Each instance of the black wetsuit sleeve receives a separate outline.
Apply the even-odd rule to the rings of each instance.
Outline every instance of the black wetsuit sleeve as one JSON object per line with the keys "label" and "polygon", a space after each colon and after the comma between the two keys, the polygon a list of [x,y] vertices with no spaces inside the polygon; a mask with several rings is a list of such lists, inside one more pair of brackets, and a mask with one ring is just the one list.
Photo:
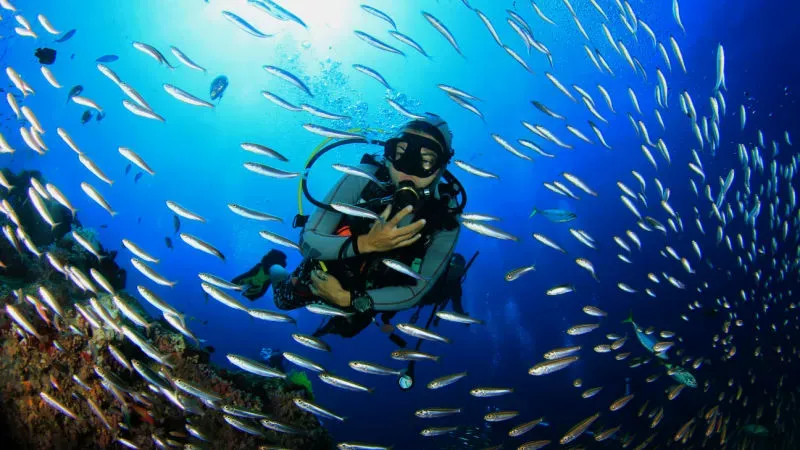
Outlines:
{"label": "black wetsuit sleeve", "polygon": [[433,235],[431,244],[427,250],[420,268],[420,275],[426,279],[417,281],[415,285],[407,286],[393,286],[370,290],[365,293],[372,299],[374,311],[398,311],[413,307],[424,297],[446,271],[455,248],[460,230],[459,226],[455,230],[437,232]]}
{"label": "black wetsuit sleeve", "polygon": [[[300,245],[304,257],[322,260],[333,260],[350,258],[356,256],[349,238],[335,235],[335,230],[342,219],[342,214],[324,209],[319,207],[311,216],[302,233]],[[338,202],[354,206],[358,201],[364,188],[369,181],[361,177],[345,175],[339,181],[329,192],[323,202],[327,204]],[[370,165],[361,165],[360,168],[370,173],[374,173],[376,169]],[[343,244],[347,248],[342,248]]]}

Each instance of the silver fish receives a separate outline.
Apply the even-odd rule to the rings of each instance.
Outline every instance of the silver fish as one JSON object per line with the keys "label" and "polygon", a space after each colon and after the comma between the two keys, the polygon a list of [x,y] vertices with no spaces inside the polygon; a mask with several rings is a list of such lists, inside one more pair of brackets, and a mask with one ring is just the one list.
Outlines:
{"label": "silver fish", "polygon": [[347,417],[340,416],[330,411],[315,404],[300,398],[294,398],[293,400],[296,406],[301,409],[315,415],[325,418],[332,419],[340,421],[344,421]]}
{"label": "silver fish", "polygon": [[458,53],[463,56],[463,54],[456,41],[456,40],[452,34],[442,22],[434,16],[424,11],[420,12],[432,26],[443,35]]}
{"label": "silver fish", "polygon": [[229,203],[227,206],[231,211],[240,216],[250,219],[262,221],[273,221],[282,222],[281,218],[276,216],[258,211],[233,203]]}
{"label": "silver fish", "polygon": [[160,121],[161,122],[165,122],[165,119],[161,116],[153,111],[145,108],[137,104],[131,102],[127,100],[123,100],[123,106],[127,109],[134,114],[138,116]]}
{"label": "silver fish", "polygon": [[201,71],[206,74],[206,69],[199,65],[194,62],[179,49],[175,46],[171,46],[170,49],[174,56],[185,65],[195,70]]}
{"label": "silver fish", "polygon": [[212,245],[192,235],[185,233],[180,233],[179,235],[180,239],[192,247],[199,250],[225,261],[225,256],[216,248]]}
{"label": "silver fish", "polygon": [[318,338],[308,335],[297,333],[293,333],[292,338],[297,342],[307,347],[322,351],[330,352],[331,350],[330,346]]}
{"label": "silver fish", "polygon": [[413,48],[426,57],[430,57],[421,46],[414,40],[410,37],[404,34],[394,30],[390,30],[389,34],[401,42]]}
{"label": "silver fish", "polygon": [[58,411],[67,416],[75,420],[80,420],[76,414],[71,410],[53,398],[43,391],[40,393],[40,397],[49,405]]}
{"label": "silver fish", "polygon": [[480,234],[498,239],[518,241],[519,238],[490,225],[480,222],[465,220],[461,222],[465,227]]}
{"label": "silver fish", "polygon": [[447,321],[466,324],[483,324],[483,321],[478,319],[473,318],[464,314],[448,311],[437,311],[436,316],[441,319]]}
{"label": "silver fish", "polygon": [[265,65],[261,67],[267,72],[292,84],[303,91],[309,96],[313,97],[313,95],[310,91],[306,84],[293,74],[285,70],[275,66]]}
{"label": "silver fish", "polygon": [[372,220],[377,221],[383,222],[382,218],[375,213],[367,209],[353,205],[349,205],[342,203],[335,202],[330,204],[333,209],[343,214],[355,217],[367,218]]}
{"label": "silver fish", "polygon": [[356,70],[376,80],[388,89],[392,89],[392,88],[382,75],[381,75],[375,70],[363,65],[357,64],[353,64],[352,67]]}
{"label": "silver fish", "polygon": [[147,277],[158,284],[165,286],[172,287],[178,282],[168,280],[159,274],[154,270],[145,264],[140,260],[136,258],[131,258],[131,262],[135,268]]}
{"label": "silver fish", "polygon": [[231,308],[244,311],[248,311],[248,308],[239,301],[224,291],[217,287],[208,283],[204,282],[200,284],[203,291],[216,300]]}
{"label": "silver fish", "polygon": [[427,384],[428,389],[437,389],[448,386],[467,376],[467,371],[458,373],[447,375],[433,380]]}
{"label": "silver fish", "polygon": [[319,379],[325,383],[335,387],[352,391],[373,393],[373,389],[353,381],[332,374],[327,372],[320,372],[318,375]]}
{"label": "silver fish", "polygon": [[171,69],[176,68],[170,64],[163,55],[162,53],[150,45],[139,42],[133,41],[133,47],[138,50],[150,56],[161,64],[165,64]]}
{"label": "silver fish", "polygon": [[426,340],[447,343],[451,343],[450,339],[418,326],[406,323],[401,323],[396,326],[397,330],[402,332],[410,336]]}
{"label": "silver fish", "polygon": [[369,34],[359,30],[355,30],[354,32],[361,40],[374,47],[387,52],[405,56],[404,52],[374,37]]}
{"label": "silver fish", "polygon": [[428,281],[428,278],[425,277],[414,271],[408,266],[398,261],[390,259],[383,259],[382,262],[391,269],[420,281]]}
{"label": "silver fish", "polygon": [[246,433],[257,436],[263,436],[263,432],[258,428],[244,421],[238,419],[232,416],[227,415],[223,415],[223,419],[230,425],[235,428]]}
{"label": "silver fish", "polygon": [[286,378],[285,374],[257,361],[235,354],[229,354],[225,356],[232,364],[248,372],[261,376],[275,378]]}
{"label": "silver fish", "polygon": [[267,38],[272,37],[272,35],[261,32],[252,25],[237,15],[228,11],[222,11],[223,16],[231,22],[238,26],[241,29],[249,34],[259,38]]}
{"label": "silver fish", "polygon": [[295,178],[301,174],[297,172],[289,172],[267,166],[263,164],[251,162],[245,162],[243,165],[244,167],[252,172],[269,177],[274,178],[282,179]]}
{"label": "silver fish", "polygon": [[352,120],[349,116],[335,114],[307,104],[301,104],[300,109],[313,115],[319,117],[331,120]]}
{"label": "silver fish", "polygon": [[275,322],[292,323],[292,324],[296,323],[295,319],[288,315],[267,310],[261,309],[251,308],[246,311],[253,317],[262,320],[270,321]]}
{"label": "silver fish", "polygon": [[289,352],[285,352],[281,355],[286,359],[295,364],[306,369],[318,372],[324,372],[325,370],[322,366],[306,358],[300,356]]}
{"label": "silver fish", "polygon": [[360,7],[366,12],[385,21],[393,27],[391,28],[398,29],[393,19],[387,14],[373,7],[361,3]]}
{"label": "silver fish", "polygon": [[209,108],[213,109],[215,105],[207,101],[201,99],[181,89],[166,83],[162,85],[165,91],[173,97],[178,100],[185,103],[195,106],[200,106]]}
{"label": "silver fish", "polygon": [[124,247],[125,247],[135,255],[141,259],[148,262],[157,263],[161,260],[152,256],[136,244],[131,241],[127,239],[122,239],[122,243]]}
{"label": "silver fish", "polygon": [[498,175],[483,170],[478,168],[463,161],[459,160],[453,160],[454,164],[458,167],[474,175],[484,178],[490,178],[499,179]]}
{"label": "silver fish", "polygon": [[394,369],[384,366],[364,361],[351,361],[347,364],[354,370],[364,373],[376,375],[391,375],[398,376],[402,373],[400,370]]}
{"label": "silver fish", "polygon": [[292,248],[296,250],[300,251],[300,247],[295,243],[286,238],[276,234],[268,231],[263,230],[259,232],[260,236],[265,239],[277,244]]}
{"label": "silver fish", "polygon": [[530,266],[521,267],[510,271],[506,273],[505,278],[506,281],[514,281],[526,273],[530,272],[535,270],[535,265],[528,265]]}
{"label": "silver fish", "polygon": [[207,273],[199,273],[198,276],[201,280],[213,285],[224,289],[237,290],[243,290],[242,286],[229,282],[220,277]]}
{"label": "silver fish", "polygon": [[337,139],[354,139],[365,140],[364,136],[358,134],[336,130],[322,126],[311,124],[304,124],[303,128],[312,133],[325,137]]}

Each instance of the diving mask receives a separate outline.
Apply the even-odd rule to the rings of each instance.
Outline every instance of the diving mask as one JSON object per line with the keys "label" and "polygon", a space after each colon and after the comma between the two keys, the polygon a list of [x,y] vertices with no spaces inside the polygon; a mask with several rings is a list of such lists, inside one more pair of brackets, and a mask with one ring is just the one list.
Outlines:
{"label": "diving mask", "polygon": [[403,132],[399,136],[386,141],[384,148],[384,156],[393,166],[397,170],[406,174],[422,178],[426,178],[432,175],[446,164],[449,158],[445,150],[440,143],[435,140],[415,134]]}

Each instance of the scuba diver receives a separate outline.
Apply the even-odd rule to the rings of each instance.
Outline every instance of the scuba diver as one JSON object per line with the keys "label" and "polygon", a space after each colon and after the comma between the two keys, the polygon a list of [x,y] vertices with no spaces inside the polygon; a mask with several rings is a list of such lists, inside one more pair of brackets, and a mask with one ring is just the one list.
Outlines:
{"label": "scuba diver", "polygon": [[[324,303],[338,307],[359,317],[352,322],[364,323],[355,334],[370,323],[376,314],[400,311],[419,305],[433,288],[447,283],[437,283],[452,265],[454,252],[460,229],[457,217],[466,205],[466,194],[458,181],[445,169],[453,156],[452,135],[446,122],[435,114],[427,113],[424,118],[407,123],[396,136],[385,142],[363,139],[351,139],[335,142],[316,154],[307,165],[307,169],[325,152],[342,145],[353,143],[370,143],[384,146],[383,161],[370,154],[364,155],[359,166],[348,168],[345,175],[330,191],[323,202],[315,200],[308,191],[306,181],[308,170],[302,181],[304,194],[318,209],[308,218],[298,214],[294,225],[304,227],[299,245],[304,258],[291,275],[286,270],[285,253],[272,249],[256,267],[232,281],[248,285],[245,296],[255,300],[272,285],[274,302],[279,309],[291,310],[315,303]],[[412,277],[393,269],[383,262],[388,259],[401,263],[420,276]],[[358,207],[363,214],[342,214],[342,205]],[[363,217],[365,209],[379,216],[380,220]]]}

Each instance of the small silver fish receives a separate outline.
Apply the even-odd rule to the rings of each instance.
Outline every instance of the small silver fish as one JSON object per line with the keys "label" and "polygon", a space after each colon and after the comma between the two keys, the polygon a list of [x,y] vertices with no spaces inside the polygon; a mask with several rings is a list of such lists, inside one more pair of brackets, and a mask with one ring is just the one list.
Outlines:
{"label": "small silver fish", "polygon": [[343,214],[355,217],[360,217],[382,222],[382,218],[377,214],[365,208],[360,207],[337,202],[329,204],[333,209]]}
{"label": "small silver fish", "polygon": [[428,281],[428,278],[424,277],[416,272],[415,272],[408,266],[398,261],[386,258],[381,261],[390,268],[398,272],[413,278],[420,281]]}

